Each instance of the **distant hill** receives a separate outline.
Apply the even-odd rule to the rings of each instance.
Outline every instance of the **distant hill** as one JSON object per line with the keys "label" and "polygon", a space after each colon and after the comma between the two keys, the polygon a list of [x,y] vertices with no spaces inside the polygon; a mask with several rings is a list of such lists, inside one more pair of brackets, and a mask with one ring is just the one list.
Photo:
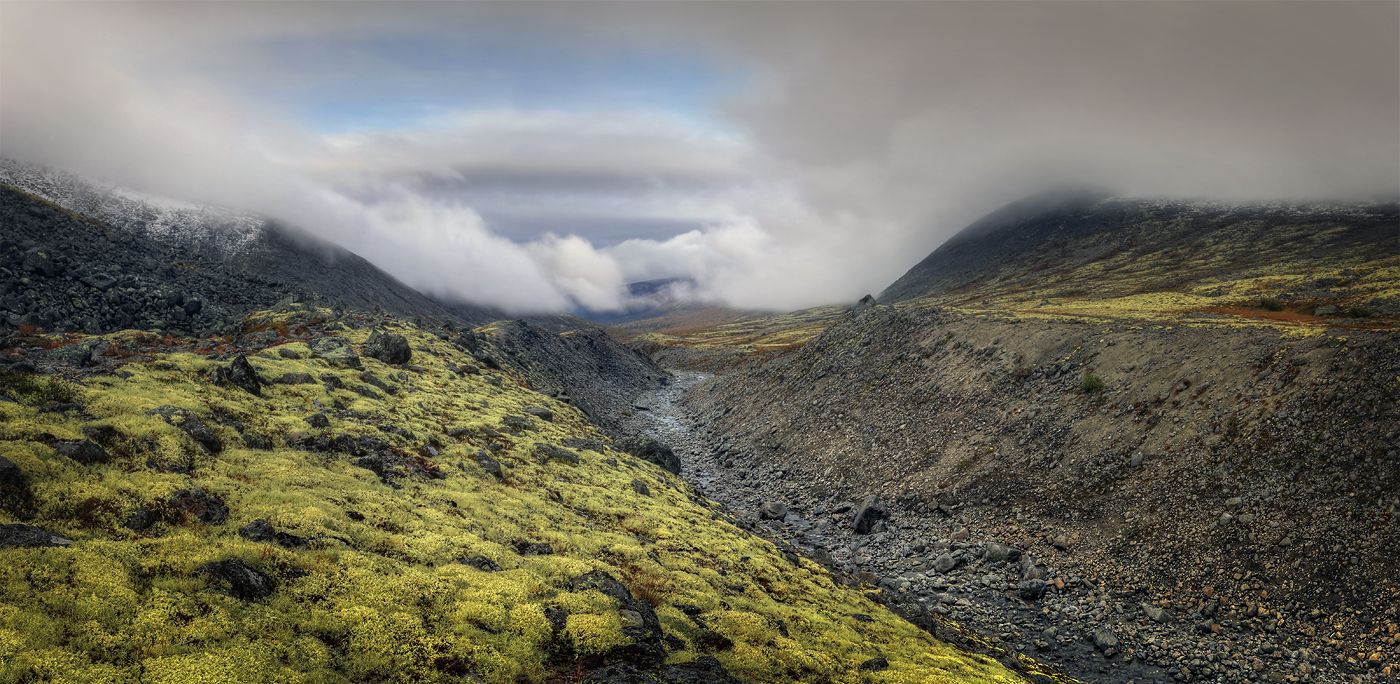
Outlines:
{"label": "distant hill", "polygon": [[[378,310],[406,317],[452,320],[477,325],[504,317],[500,311],[466,304],[442,305],[394,278],[356,254],[260,216],[153,197],[114,187],[103,187],[64,172],[5,159],[0,161],[0,210],[4,218],[0,238],[5,244],[0,286],[7,291],[1,325],[13,327],[25,323],[47,329],[97,332],[132,326],[204,333],[241,319],[247,312],[290,297],[348,309]],[[88,305],[97,296],[105,306]]]}
{"label": "distant hill", "polygon": [[576,312],[579,317],[601,324],[612,325],[654,318],[660,316],[704,309],[709,305],[694,301],[692,296],[697,286],[696,280],[688,277],[672,277],[628,283],[629,300],[621,311],[592,311],[584,308]]}
{"label": "distant hill", "polygon": [[[976,308],[1031,309],[1111,302],[1127,306],[1196,308],[1271,300],[1305,311],[1331,306],[1400,314],[1400,298],[1380,275],[1400,265],[1400,208],[1395,202],[1352,205],[1314,203],[1236,204],[1105,197],[1092,191],[1040,195],[1008,205],[966,228],[908,271],[878,297],[884,304],[932,297],[946,304]],[[1171,292],[1171,300],[1146,298]]]}

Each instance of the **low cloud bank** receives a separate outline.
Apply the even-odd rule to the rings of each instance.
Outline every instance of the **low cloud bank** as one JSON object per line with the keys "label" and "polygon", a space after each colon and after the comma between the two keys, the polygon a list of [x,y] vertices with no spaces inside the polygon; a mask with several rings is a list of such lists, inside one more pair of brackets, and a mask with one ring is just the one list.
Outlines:
{"label": "low cloud bank", "polygon": [[[436,295],[524,312],[624,308],[630,281],[688,275],[696,298],[752,308],[790,308],[847,300],[879,290],[963,225],[1003,203],[1048,186],[1095,183],[1133,194],[1233,199],[1394,197],[1400,185],[1400,6],[1393,3],[996,3],[598,5],[167,5],[12,3],[0,4],[0,154],[52,165],[168,196],[257,211],[357,252],[404,281]],[[531,59],[429,54],[421,45],[465,44],[491,33],[512,35],[540,54],[566,44],[584,61],[609,51],[680,52],[735,76],[702,100],[663,90],[633,102],[625,91],[579,105],[514,99],[431,103],[429,95],[483,92],[535,67]],[[428,97],[419,109],[339,128],[294,100],[301,87],[330,87],[365,110]],[[615,68],[623,77],[646,71],[645,60]],[[428,56],[453,68],[424,68]]]}

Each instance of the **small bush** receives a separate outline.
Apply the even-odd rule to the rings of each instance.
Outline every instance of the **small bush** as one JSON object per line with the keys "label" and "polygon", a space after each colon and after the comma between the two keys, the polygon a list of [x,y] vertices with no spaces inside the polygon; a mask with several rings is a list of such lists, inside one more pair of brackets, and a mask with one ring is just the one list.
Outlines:
{"label": "small bush", "polygon": [[1260,307],[1269,311],[1281,311],[1285,308],[1283,302],[1276,298],[1272,297],[1264,297],[1259,302]]}
{"label": "small bush", "polygon": [[1092,373],[1085,372],[1080,384],[1080,388],[1083,393],[1090,394],[1096,394],[1102,392],[1105,387],[1104,381],[1098,376]]}

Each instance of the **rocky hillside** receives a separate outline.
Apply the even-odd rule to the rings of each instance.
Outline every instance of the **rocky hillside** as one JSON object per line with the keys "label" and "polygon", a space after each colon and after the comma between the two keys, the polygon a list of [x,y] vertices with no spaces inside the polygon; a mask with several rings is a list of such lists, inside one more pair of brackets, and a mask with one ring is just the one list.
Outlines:
{"label": "rocky hillside", "polygon": [[99,336],[26,333],[12,339],[0,379],[0,681],[272,682],[311,681],[1011,682],[1018,678],[993,660],[945,646],[816,566],[740,529],[672,473],[616,449],[577,408],[527,387],[527,379],[471,350],[473,339],[388,318],[293,306],[251,315],[234,334],[193,338],[126,331]]}
{"label": "rocky hillside", "polygon": [[482,324],[503,317],[498,311],[462,304],[446,307],[403,284],[355,254],[275,223],[217,208],[165,203],[117,189],[100,189],[68,174],[5,160],[0,168],[0,237],[4,247],[0,271],[0,287],[4,292],[2,327],[30,325],[49,330],[107,331],[127,328],[166,329],[176,333],[209,333],[238,323],[246,314],[289,297],[341,308],[383,311],[401,316]]}
{"label": "rocky hillside", "polygon": [[[1235,207],[1070,196],[1016,204],[970,227],[885,291],[882,305],[865,299],[794,351],[732,367],[691,394],[688,402],[727,494],[715,496],[763,520],[762,505],[787,511],[765,525],[838,569],[884,587],[915,613],[937,613],[993,635],[1009,650],[1034,655],[1086,679],[1109,681],[1371,681],[1400,673],[1400,584],[1391,550],[1400,545],[1400,308],[1400,225],[1394,205]],[[873,510],[868,529],[852,529],[849,516]]]}
{"label": "rocky hillside", "polygon": [[[848,572],[865,572],[916,597],[973,596],[953,617],[1004,637],[1011,648],[1053,661],[1070,646],[1094,642],[1100,630],[1113,636],[1105,681],[1125,680],[1134,662],[1152,663],[1177,680],[1255,681],[1263,675],[1290,681],[1343,681],[1347,673],[1375,675],[1400,669],[1400,590],[1392,551],[1400,542],[1400,357],[1393,333],[1347,330],[1301,338],[1271,330],[986,318],[924,308],[902,310],[882,305],[856,310],[797,352],[723,376],[691,397],[722,462],[755,484],[749,510],[772,501],[810,521],[867,501],[891,521],[886,532],[865,539],[798,527],[798,538]],[[988,544],[1036,559],[982,596]],[[1047,611],[1024,622],[1007,622],[1000,598]]]}
{"label": "rocky hillside", "polygon": [[1033,197],[1005,207],[963,230],[886,289],[878,299],[887,303],[929,298],[958,308],[1077,315],[1258,316],[1242,309],[1258,308],[1261,301],[1276,319],[1299,315],[1338,318],[1400,315],[1400,204],[1362,205],[1291,204],[1249,205],[1106,198],[1084,192]]}

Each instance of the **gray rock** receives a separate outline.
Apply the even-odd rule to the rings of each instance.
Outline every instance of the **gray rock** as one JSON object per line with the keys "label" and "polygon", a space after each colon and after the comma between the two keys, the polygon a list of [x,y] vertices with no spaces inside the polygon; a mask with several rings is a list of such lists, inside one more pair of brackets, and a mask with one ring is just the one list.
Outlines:
{"label": "gray rock", "polygon": [[547,422],[552,422],[554,415],[550,409],[538,406],[531,406],[523,409],[523,412]]}
{"label": "gray rock", "polygon": [[575,452],[565,448],[550,444],[537,444],[535,451],[536,455],[542,463],[552,460],[562,461],[567,463],[576,465],[581,462],[580,456]]}
{"label": "gray rock", "polygon": [[669,446],[654,439],[643,437],[630,437],[618,440],[615,444],[619,449],[650,462],[674,474],[680,474],[682,466],[679,458]]}
{"label": "gray rock", "polygon": [[215,368],[212,377],[213,383],[217,385],[238,387],[256,396],[260,396],[263,383],[262,379],[245,355],[239,354],[229,365]]}
{"label": "gray rock", "polygon": [[788,509],[784,503],[776,501],[770,501],[762,504],[759,509],[760,518],[764,520],[781,520],[787,515]]}
{"label": "gray rock", "polygon": [[888,518],[888,513],[884,507],[879,504],[877,497],[871,495],[864,500],[861,505],[857,507],[852,519],[853,530],[858,534],[868,534],[875,528],[876,524]]}
{"label": "gray rock", "polygon": [[60,441],[55,444],[55,448],[60,454],[80,463],[91,465],[92,464],[105,463],[110,460],[109,454],[103,447],[89,439],[82,440]]}
{"label": "gray rock", "polygon": [[1110,656],[1115,653],[1119,644],[1118,637],[1111,627],[1105,625],[1101,625],[1093,632],[1092,639],[1095,647],[1100,651]]}
{"label": "gray rock", "polygon": [[954,569],[958,566],[958,562],[955,557],[948,553],[944,553],[936,557],[933,564],[933,569],[940,573],[946,573]]}
{"label": "gray rock", "polygon": [[411,349],[407,340],[403,335],[375,330],[371,334],[363,346],[365,355],[391,365],[402,365],[408,363],[411,358]]}
{"label": "gray rock", "polygon": [[1006,545],[994,542],[987,542],[983,548],[983,556],[986,561],[995,563],[1014,561],[1020,558],[1020,550]]}
{"label": "gray rock", "polygon": [[72,540],[31,525],[21,524],[1,524],[0,529],[0,548],[23,547],[65,547],[73,544]]}
{"label": "gray rock", "polygon": [[1028,579],[1020,582],[1017,587],[1019,596],[1023,599],[1030,601],[1036,601],[1043,597],[1048,588],[1048,583],[1039,579]]}
{"label": "gray rock", "polygon": [[237,559],[227,559],[210,563],[200,567],[199,572],[208,575],[224,585],[229,594],[243,601],[252,601],[265,598],[275,592],[276,584],[271,577]]}
{"label": "gray rock", "polygon": [[326,336],[314,340],[310,345],[310,349],[314,357],[324,360],[333,367],[350,368],[360,368],[362,364],[350,344],[345,338],[337,336]]}
{"label": "gray rock", "polygon": [[1163,623],[1167,622],[1168,616],[1166,611],[1162,607],[1149,603],[1142,603],[1141,608],[1144,615],[1151,620],[1158,623]]}

